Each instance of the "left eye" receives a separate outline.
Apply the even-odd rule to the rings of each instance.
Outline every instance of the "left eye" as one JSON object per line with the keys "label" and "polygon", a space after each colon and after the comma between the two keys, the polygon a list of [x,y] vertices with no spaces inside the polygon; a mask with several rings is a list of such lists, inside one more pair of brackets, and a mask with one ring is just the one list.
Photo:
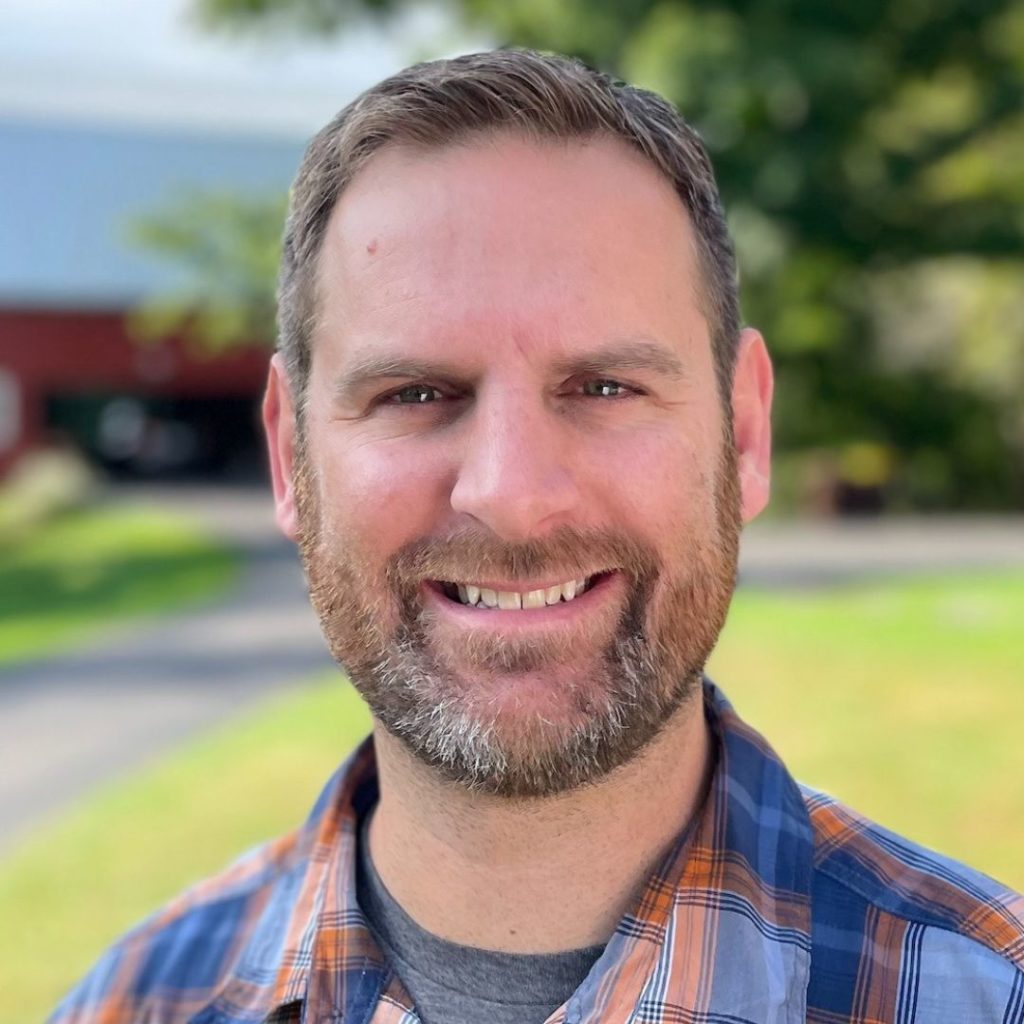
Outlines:
{"label": "left eye", "polygon": [[594,397],[619,397],[627,393],[627,387],[615,380],[605,379],[598,379],[588,381],[583,384],[583,388],[584,394]]}
{"label": "left eye", "polygon": [[413,384],[402,388],[388,396],[387,401],[393,404],[421,404],[433,402],[442,397],[437,388],[421,384]]}

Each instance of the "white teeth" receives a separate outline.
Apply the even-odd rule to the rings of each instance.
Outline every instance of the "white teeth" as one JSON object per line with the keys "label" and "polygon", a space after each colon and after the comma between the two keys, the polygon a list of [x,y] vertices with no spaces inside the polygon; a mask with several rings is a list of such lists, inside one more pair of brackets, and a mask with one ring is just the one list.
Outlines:
{"label": "white teeth", "polygon": [[503,610],[526,609],[537,609],[556,604],[562,601],[569,602],[586,590],[587,578],[582,578],[557,585],[524,593],[513,591],[499,591],[470,584],[455,584],[459,600],[464,604],[477,607],[498,608]]}

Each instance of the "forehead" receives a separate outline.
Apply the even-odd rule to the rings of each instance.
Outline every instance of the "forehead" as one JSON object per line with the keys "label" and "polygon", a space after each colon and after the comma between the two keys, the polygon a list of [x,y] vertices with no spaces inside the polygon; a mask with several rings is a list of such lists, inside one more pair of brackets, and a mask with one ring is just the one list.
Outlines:
{"label": "forehead", "polygon": [[648,160],[621,141],[608,137],[569,141],[540,141],[501,133],[442,148],[385,147],[368,161],[343,193],[330,218],[318,266],[319,332],[353,350],[388,339],[484,332],[490,339],[498,329],[568,342],[574,334],[592,334],[597,326],[616,334],[662,334],[671,327],[692,332],[703,327],[695,240],[687,212],[672,185]]}

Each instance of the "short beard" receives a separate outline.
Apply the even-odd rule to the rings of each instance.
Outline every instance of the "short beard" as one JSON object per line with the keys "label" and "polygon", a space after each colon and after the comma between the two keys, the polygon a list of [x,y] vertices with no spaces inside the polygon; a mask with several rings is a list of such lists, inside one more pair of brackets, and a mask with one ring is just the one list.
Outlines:
{"label": "short beard", "polygon": [[[377,721],[438,775],[469,790],[514,799],[548,797],[594,783],[636,758],[657,736],[676,712],[696,697],[705,665],[724,625],[735,584],[740,528],[740,504],[734,444],[726,437],[715,479],[715,517],[711,536],[676,554],[675,579],[650,548],[622,535],[565,528],[546,538],[512,546],[474,529],[441,539],[417,541],[399,550],[380,571],[360,557],[357,538],[328,537],[323,527],[309,461],[301,444],[296,455],[296,493],[300,530],[300,548],[312,599],[331,652],[366,701]],[[485,695],[475,700],[473,681],[458,677],[445,652],[433,649],[419,588],[423,580],[578,578],[600,565],[619,568],[629,583],[628,599],[586,685],[566,684],[572,704],[571,722],[553,722],[531,713],[511,729]],[[570,651],[562,644],[515,644],[483,636],[463,645],[463,659],[485,673],[515,674],[562,670],[576,658],[593,657],[593,649]]]}

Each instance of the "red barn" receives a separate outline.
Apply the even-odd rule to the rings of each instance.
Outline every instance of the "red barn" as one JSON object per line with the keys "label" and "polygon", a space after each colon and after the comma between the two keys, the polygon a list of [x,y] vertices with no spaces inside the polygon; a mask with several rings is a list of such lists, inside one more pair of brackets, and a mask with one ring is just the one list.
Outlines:
{"label": "red barn", "polygon": [[175,341],[141,345],[128,334],[126,314],[147,297],[163,295],[180,284],[176,269],[162,264],[126,242],[131,222],[175,201],[184,190],[273,195],[285,191],[301,156],[302,143],[292,140],[156,132],[10,120],[0,122],[0,188],[6,199],[0,206],[0,465],[0,476],[25,452],[48,442],[73,443],[110,469],[149,474],[204,469],[220,472],[246,469],[259,458],[254,410],[265,378],[267,351],[257,347],[210,359]]}
{"label": "red barn", "polygon": [[156,474],[174,470],[247,468],[253,458],[255,436],[253,413],[265,378],[268,352],[255,346],[227,356],[206,359],[174,341],[151,345],[134,342],[126,330],[124,313],[111,311],[0,308],[0,475],[24,453],[51,442],[72,443],[109,468]]}

